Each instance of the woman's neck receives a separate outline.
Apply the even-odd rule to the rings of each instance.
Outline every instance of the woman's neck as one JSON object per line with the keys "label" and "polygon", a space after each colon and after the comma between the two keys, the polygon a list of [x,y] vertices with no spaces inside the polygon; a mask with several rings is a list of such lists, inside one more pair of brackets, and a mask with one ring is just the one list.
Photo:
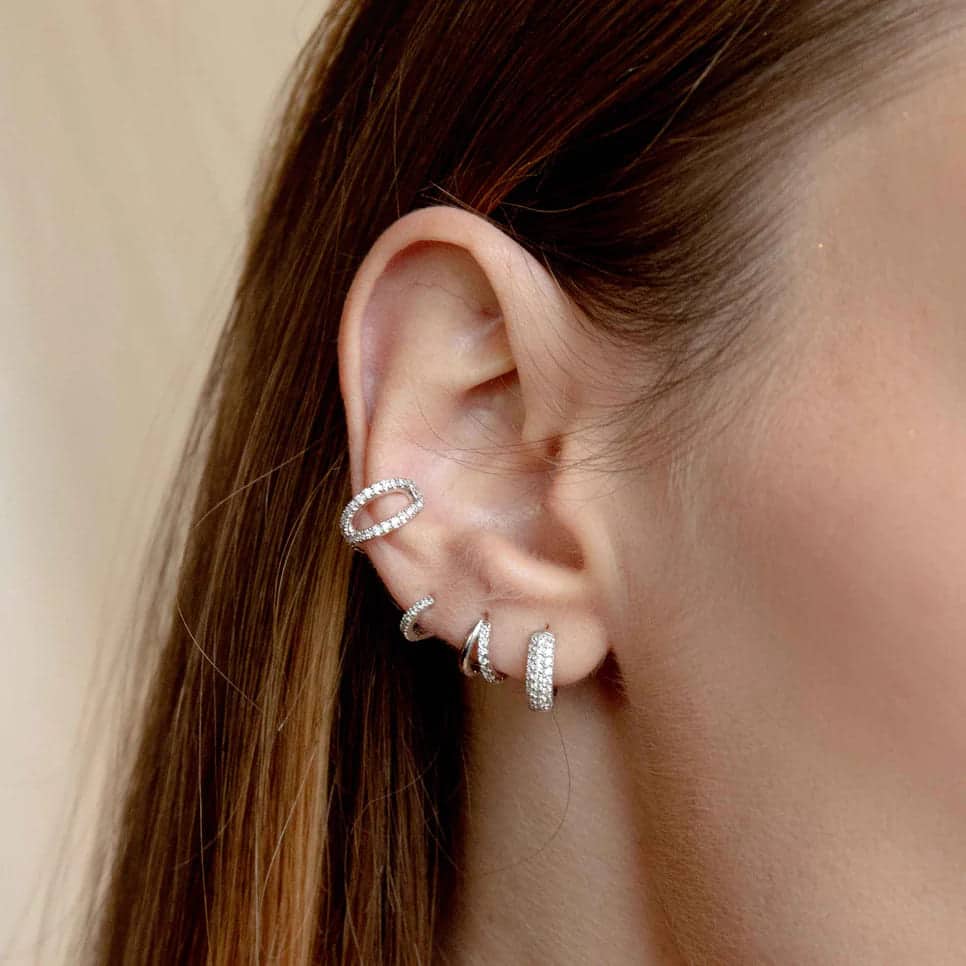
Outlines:
{"label": "woman's neck", "polygon": [[[466,757],[468,818],[453,913],[442,932],[442,963],[458,966],[479,963],[632,963],[636,966],[679,966],[685,962],[748,963],[960,962],[966,930],[962,871],[966,840],[955,794],[925,791],[898,771],[872,767],[883,760],[883,749],[859,749],[805,702],[790,702],[777,681],[766,685],[724,665],[700,680],[677,679],[655,661],[649,687],[642,686],[640,668],[625,671],[635,704],[627,706],[609,672],[560,691],[553,714],[530,713],[520,683],[470,684]],[[736,654],[739,645],[719,638],[725,657]],[[736,669],[765,663],[735,659]]]}
{"label": "woman's neck", "polygon": [[456,966],[472,963],[582,962],[633,963],[643,966],[667,966],[680,960],[669,951],[647,886],[647,861],[633,803],[633,788],[619,734],[617,690],[602,676],[560,692],[553,714],[530,712],[520,683],[511,680],[497,686],[471,683],[467,745],[467,825],[453,913],[442,934],[442,962]]}

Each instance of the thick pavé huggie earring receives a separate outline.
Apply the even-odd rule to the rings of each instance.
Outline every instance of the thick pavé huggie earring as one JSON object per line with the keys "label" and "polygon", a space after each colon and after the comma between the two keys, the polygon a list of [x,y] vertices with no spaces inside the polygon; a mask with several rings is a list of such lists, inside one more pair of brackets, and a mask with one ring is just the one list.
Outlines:
{"label": "thick pav\u00e9 huggie earring", "polygon": [[531,634],[528,647],[525,680],[529,709],[536,711],[551,711],[553,706],[555,690],[553,683],[553,670],[556,639],[549,627]]}
{"label": "thick pav\u00e9 huggie earring", "polygon": [[[350,500],[342,512],[340,523],[343,536],[350,545],[354,546],[362,542],[400,528],[416,516],[425,507],[422,493],[412,480],[403,478],[387,478],[368,486]],[[377,497],[392,492],[405,492],[411,497],[410,504],[387,519],[359,531],[352,525],[352,520],[358,510]]]}
{"label": "thick pav\u00e9 huggie earring", "polygon": [[424,631],[416,621],[416,618],[421,612],[435,603],[435,598],[431,595],[426,595],[418,600],[405,611],[400,621],[400,630],[407,641],[415,642],[434,636],[432,632]]}

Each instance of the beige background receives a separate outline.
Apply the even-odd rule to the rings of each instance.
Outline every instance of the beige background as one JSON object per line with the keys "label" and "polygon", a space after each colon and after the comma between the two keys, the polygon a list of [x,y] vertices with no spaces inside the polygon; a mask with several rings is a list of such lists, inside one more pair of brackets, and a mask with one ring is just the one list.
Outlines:
{"label": "beige background", "polygon": [[[59,948],[83,866],[79,850],[65,851],[61,837],[81,773],[96,767],[78,741],[96,655],[110,672],[130,605],[137,564],[228,298],[236,261],[254,158],[285,72],[322,5],[301,0],[6,0],[0,15],[0,643],[0,963],[64,962]],[[66,855],[67,881],[58,887],[39,939],[36,926],[52,867]]]}

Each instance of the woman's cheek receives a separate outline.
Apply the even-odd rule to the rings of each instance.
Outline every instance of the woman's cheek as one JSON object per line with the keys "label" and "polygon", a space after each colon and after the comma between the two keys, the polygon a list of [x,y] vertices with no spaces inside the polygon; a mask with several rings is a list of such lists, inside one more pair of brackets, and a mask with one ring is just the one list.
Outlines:
{"label": "woman's cheek", "polygon": [[896,768],[936,780],[959,770],[966,748],[966,358],[958,380],[951,382],[956,369],[934,351],[916,351],[910,340],[918,321],[892,317],[884,309],[881,324],[856,322],[831,339],[813,341],[812,356],[796,367],[797,377],[774,401],[766,431],[759,425],[747,442],[754,453],[733,480],[736,511],[725,524],[736,544],[733,552],[753,569],[745,581],[773,647],[781,649],[791,694],[801,713],[845,755],[852,750],[867,767]]}

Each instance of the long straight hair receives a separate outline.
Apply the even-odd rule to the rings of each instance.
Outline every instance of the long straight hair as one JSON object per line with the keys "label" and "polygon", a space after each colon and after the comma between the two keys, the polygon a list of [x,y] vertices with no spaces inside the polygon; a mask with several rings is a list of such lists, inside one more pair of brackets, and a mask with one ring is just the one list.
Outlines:
{"label": "long straight hair", "polygon": [[85,959],[102,964],[362,963],[369,966],[431,962],[460,856],[462,697],[456,663],[444,644],[400,647],[397,610],[364,555],[349,552],[335,523],[351,493],[335,346],[341,310],[353,273],[379,233],[409,210],[430,204],[460,205],[492,221],[541,260],[605,338],[621,340],[661,375],[640,387],[640,404],[627,413],[628,451],[693,439],[714,370],[754,341],[755,326],[780,324],[781,258],[807,172],[808,147],[851,112],[901,89],[946,23],[946,4],[872,0],[558,0],[336,0],[306,46],[292,77],[288,104],[266,156],[243,269],[158,546],[161,562],[136,659],[143,671],[122,808],[100,884]]}

